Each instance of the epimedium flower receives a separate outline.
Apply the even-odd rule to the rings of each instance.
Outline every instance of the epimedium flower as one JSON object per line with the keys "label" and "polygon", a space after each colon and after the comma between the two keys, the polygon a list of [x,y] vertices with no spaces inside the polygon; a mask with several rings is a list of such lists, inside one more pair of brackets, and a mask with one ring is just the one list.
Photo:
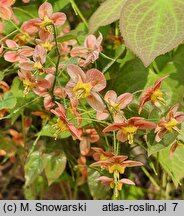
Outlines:
{"label": "epimedium flower", "polygon": [[44,73],[44,68],[43,66],[46,61],[46,51],[42,46],[38,45],[37,45],[34,50],[33,53],[33,61],[29,60],[23,61],[19,64],[19,67],[24,70],[27,70],[32,71],[37,70],[41,73]]}
{"label": "epimedium flower", "polygon": [[9,40],[5,40],[7,41],[5,42],[8,48],[12,49],[11,51],[7,51],[4,55],[4,58],[6,61],[14,63],[15,62],[20,62],[28,60],[27,56],[28,57],[29,57],[33,55],[33,49],[30,47],[20,47],[15,41],[11,40],[7,39]]}
{"label": "epimedium flower", "polygon": [[[121,96],[117,96],[117,93],[115,91],[111,90],[110,90],[105,94],[104,99],[106,102],[109,110],[112,114],[114,119],[114,122],[119,123],[117,122],[122,122],[124,120],[123,116],[123,112],[121,110],[127,107],[131,102],[133,98],[133,95],[129,93],[125,93],[120,95]],[[102,120],[104,120],[108,118],[109,117],[109,113],[106,109],[102,111],[104,112],[97,112],[97,116],[96,114],[97,119]]]}
{"label": "epimedium flower", "polygon": [[80,67],[73,64],[71,64],[67,66],[67,71],[71,79],[70,80],[67,84],[65,88],[68,95],[71,100],[75,100],[77,101],[80,99],[86,99],[87,103],[96,111],[100,111],[104,110],[104,105],[102,100],[98,93],[106,87],[106,80],[104,76],[99,70],[95,69],[92,69],[88,70],[85,74],[84,72]]}
{"label": "epimedium flower", "polygon": [[105,133],[112,131],[114,131],[118,130],[117,134],[116,136],[118,141],[124,142],[128,140],[129,145],[130,144],[133,144],[134,140],[134,135],[138,132],[136,131],[141,130],[154,129],[156,126],[156,124],[145,120],[144,118],[140,117],[133,117],[121,123],[114,123],[106,127],[103,131]]}
{"label": "epimedium flower", "polygon": [[79,139],[81,138],[81,134],[80,130],[76,128],[72,122],[68,121],[66,114],[66,110],[64,108],[60,103],[56,102],[56,103],[58,106],[59,107],[54,110],[53,108],[51,111],[53,113],[60,118],[57,119],[57,123],[54,126],[55,129],[56,127],[56,131],[55,135],[57,139],[57,136],[61,133],[70,132],[74,140],[75,139]]}
{"label": "epimedium flower", "polygon": [[51,33],[51,29],[49,25],[53,24],[55,26],[60,26],[64,24],[66,20],[66,16],[64,13],[60,12],[53,13],[53,9],[51,4],[47,2],[45,2],[41,5],[40,6],[38,12],[39,18],[35,18],[28,21],[23,24],[21,29],[26,32],[30,35],[34,35],[39,31],[41,31],[46,34]]}
{"label": "epimedium flower", "polygon": [[160,107],[162,103],[163,104],[165,105],[166,102],[165,101],[163,97],[163,93],[160,89],[161,83],[169,76],[165,76],[161,78],[156,81],[153,86],[151,86],[145,90],[142,96],[141,95],[138,111],[139,115],[140,114],[142,110],[143,106],[146,102],[151,101],[151,103],[157,107]]}
{"label": "epimedium flower", "polygon": [[108,159],[109,158],[113,157],[114,155],[112,151],[105,151],[101,148],[97,147],[92,147],[91,149],[96,152],[93,153],[93,157],[95,161],[104,161]]}
{"label": "epimedium flower", "polygon": [[178,127],[177,127],[180,123],[184,121],[184,112],[181,112],[177,111],[179,107],[179,104],[177,104],[172,107],[171,107],[166,116],[167,117],[163,117],[157,125],[155,131],[156,134],[155,139],[156,142],[160,142],[163,138],[166,133],[168,132],[172,133],[175,132],[180,133],[180,131]]}
{"label": "epimedium flower", "polygon": [[82,132],[80,142],[80,151],[81,155],[87,155],[90,150],[90,143],[94,143],[98,141],[99,139],[99,135],[98,135],[96,130],[93,128],[85,128],[81,129]]}
{"label": "epimedium flower", "polygon": [[102,182],[100,183],[105,186],[109,185],[113,190],[114,188],[114,193],[115,197],[118,197],[119,191],[121,191],[122,190],[122,186],[125,184],[131,185],[135,185],[135,183],[129,179],[125,178],[123,178],[119,180],[117,180],[117,181],[112,178],[110,178],[106,176],[101,176],[95,180]]}
{"label": "epimedium flower", "polygon": [[40,87],[49,89],[51,87],[49,82],[45,79],[33,77],[35,76],[29,71],[20,70],[22,71],[18,71],[18,74],[19,78],[23,83],[24,89],[25,87],[24,92],[24,94],[26,94],[31,90],[33,90],[37,95],[37,90],[38,92]]}
{"label": "epimedium flower", "polygon": [[39,32],[39,39],[36,39],[37,44],[38,44],[43,47],[46,51],[51,51],[55,44],[54,41],[54,36],[52,34],[48,34],[47,36],[47,34],[43,34],[43,32]]}
{"label": "epimedium flower", "polygon": [[81,67],[85,67],[89,64],[94,62],[99,58],[99,54],[102,50],[101,41],[102,43],[103,38],[101,33],[100,33],[98,38],[97,38],[93,35],[88,35],[84,43],[84,46],[81,46],[75,47],[71,50],[70,55],[73,57],[78,56],[76,57],[80,57],[83,59],[80,59],[79,64]]}
{"label": "epimedium flower", "polygon": [[126,160],[128,157],[124,155],[120,155],[116,156],[116,155],[112,157],[111,157],[106,160],[99,161],[95,162],[92,164],[90,165],[93,167],[99,166],[107,168],[110,174],[114,174],[114,178],[115,180],[119,180],[119,175],[124,173],[126,167],[142,166],[143,164],[141,162],[130,160]]}
{"label": "epimedium flower", "polygon": [[11,7],[15,2],[15,0],[0,0],[0,18],[4,20],[11,19],[12,19],[17,23],[18,23],[17,18],[15,16]]}

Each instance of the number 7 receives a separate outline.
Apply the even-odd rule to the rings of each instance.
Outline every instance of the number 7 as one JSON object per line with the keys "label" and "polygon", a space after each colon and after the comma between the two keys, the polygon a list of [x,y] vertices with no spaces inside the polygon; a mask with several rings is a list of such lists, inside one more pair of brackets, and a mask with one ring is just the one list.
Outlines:
{"label": "number 7", "polygon": [[174,206],[173,211],[175,211],[178,204],[179,203],[172,203]]}

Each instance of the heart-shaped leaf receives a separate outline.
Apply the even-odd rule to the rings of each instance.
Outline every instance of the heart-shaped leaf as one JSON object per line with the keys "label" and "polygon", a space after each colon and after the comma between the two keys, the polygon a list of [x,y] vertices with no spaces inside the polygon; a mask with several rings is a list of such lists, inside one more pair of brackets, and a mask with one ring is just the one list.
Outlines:
{"label": "heart-shaped leaf", "polygon": [[104,26],[110,24],[115,21],[119,19],[121,10],[123,6],[123,5],[126,0],[106,0],[105,2],[101,4],[101,5],[95,12],[91,17],[89,21],[89,27],[90,33],[92,33],[96,31],[99,27]]}
{"label": "heart-shaped leaf", "polygon": [[66,157],[64,153],[65,152],[63,152],[58,155],[45,154],[43,158],[44,164],[44,168],[45,172],[48,182],[49,186],[50,185],[59,178],[59,177],[63,172],[65,168],[66,164]]}
{"label": "heart-shaped leaf", "polygon": [[24,170],[25,168],[25,185],[28,186],[33,183],[35,179],[39,176],[43,169],[43,161],[42,157],[41,152],[37,151],[35,151],[31,153],[28,158],[26,162],[25,166]]}
{"label": "heart-shaped leaf", "polygon": [[184,1],[174,0],[130,0],[126,1],[122,9],[120,17],[120,29],[123,37],[127,46],[141,59],[145,66],[148,66],[156,57],[169,51],[176,47],[184,38]]}

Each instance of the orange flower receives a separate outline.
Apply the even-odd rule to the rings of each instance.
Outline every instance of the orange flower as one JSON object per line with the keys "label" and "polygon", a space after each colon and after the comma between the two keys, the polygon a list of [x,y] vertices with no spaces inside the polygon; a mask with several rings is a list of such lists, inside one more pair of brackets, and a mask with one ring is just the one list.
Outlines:
{"label": "orange flower", "polygon": [[143,106],[146,102],[151,101],[156,107],[160,107],[161,104],[159,103],[165,104],[165,100],[164,100],[162,91],[160,89],[161,83],[169,76],[164,76],[166,77],[163,77],[159,79],[155,82],[153,86],[151,86],[147,89],[144,92],[140,99],[140,105],[139,103],[138,113],[140,114],[142,110]]}
{"label": "orange flower", "polygon": [[123,174],[125,170],[126,166],[127,167],[142,166],[143,164],[141,162],[129,160],[126,161],[126,160],[128,157],[124,155],[117,155],[119,156],[114,156],[109,158],[106,160],[99,161],[92,164],[90,165],[93,167],[99,166],[104,167],[108,169],[109,173],[114,174],[114,179],[119,179],[119,174]]}
{"label": "orange flower", "polygon": [[67,68],[68,73],[71,79],[70,79],[65,88],[68,95],[71,100],[76,102],[77,103],[79,99],[85,99],[92,108],[98,111],[103,111],[104,109],[104,105],[102,100],[98,93],[106,87],[106,80],[104,75],[98,70],[93,68],[89,70],[85,73],[84,72],[80,67],[73,64],[69,64]]}
{"label": "orange flower", "polygon": [[94,128],[86,128],[88,129],[83,128],[82,131],[81,139],[80,144],[80,151],[82,155],[87,155],[90,149],[90,143],[94,143],[98,141],[99,140],[99,136]]}
{"label": "orange flower", "polygon": [[156,130],[155,128],[156,137],[155,135],[155,140],[156,142],[160,142],[164,136],[165,134],[165,133],[169,132],[173,133],[174,131],[180,133],[179,128],[177,127],[180,123],[184,121],[184,112],[178,112],[179,104],[176,104],[170,109],[165,118],[164,116],[157,125]]}
{"label": "orange flower", "polygon": [[57,136],[59,134],[63,132],[70,132],[74,140],[76,139],[80,139],[81,138],[81,134],[80,130],[76,128],[72,122],[68,121],[66,114],[66,110],[64,108],[60,103],[56,102],[58,106],[59,107],[54,110],[53,108],[51,111],[53,113],[60,118],[57,119],[57,122],[55,126],[54,126],[57,130],[55,135]]}
{"label": "orange flower", "polygon": [[112,178],[110,178],[106,176],[101,176],[95,180],[100,181],[101,181],[102,185],[107,186],[105,185],[110,185],[111,188],[114,189],[114,193],[115,197],[118,197],[119,191],[123,190],[122,189],[123,184],[134,185],[136,184],[132,181],[126,178],[121,179],[117,181],[116,181]]}
{"label": "orange flower", "polygon": [[113,152],[109,151],[105,151],[101,148],[95,147],[90,148],[96,152],[93,154],[93,157],[96,162],[97,161],[103,161],[108,159],[109,158],[113,157],[114,156]]}
{"label": "orange flower", "polygon": [[51,30],[50,26],[47,25],[52,24],[56,26],[60,26],[64,24],[66,20],[66,16],[65,14],[61,12],[53,13],[53,9],[51,4],[47,2],[45,2],[39,7],[38,14],[39,14],[39,18],[35,18],[28,21],[23,24],[21,30],[22,28],[22,31],[26,32],[30,35],[35,35],[38,31],[43,33],[44,34],[48,35],[51,31]]}
{"label": "orange flower", "polygon": [[106,133],[107,132],[114,131],[118,130],[117,137],[118,140],[122,142],[128,141],[129,144],[133,144],[134,139],[134,135],[138,132],[136,131],[140,129],[143,130],[152,129],[156,127],[156,124],[145,120],[144,118],[140,117],[133,117],[128,120],[124,122],[120,123],[115,123],[108,126],[102,131]]}

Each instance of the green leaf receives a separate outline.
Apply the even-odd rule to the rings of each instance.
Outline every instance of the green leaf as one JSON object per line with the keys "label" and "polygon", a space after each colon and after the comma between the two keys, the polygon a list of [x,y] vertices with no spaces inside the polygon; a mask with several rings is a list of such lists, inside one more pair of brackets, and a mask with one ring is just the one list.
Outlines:
{"label": "green leaf", "polygon": [[111,78],[115,80],[112,80],[111,83],[112,87],[111,88],[115,90],[118,94],[122,94],[124,92],[132,92],[143,89],[147,81],[148,72],[148,68],[147,70],[139,59],[135,59],[125,63],[125,65],[121,68],[119,68],[119,72],[117,68],[114,69],[114,71],[112,67]]}
{"label": "green leaf", "polygon": [[96,181],[96,180],[100,175],[101,174],[97,171],[89,168],[88,171],[88,184],[90,192],[94,200],[105,200],[110,198],[110,187],[106,186],[106,187],[102,185],[99,181]]}
{"label": "green leaf", "polygon": [[176,187],[177,187],[180,182],[180,181],[184,176],[184,162],[183,158],[184,152],[184,146],[180,147],[177,148],[172,158],[169,157],[169,155],[170,147],[172,146],[168,146],[168,147],[164,149],[159,152],[159,160],[163,168],[171,177]]}
{"label": "green leaf", "polygon": [[14,107],[16,104],[17,100],[14,95],[10,92],[6,92],[3,96],[3,97],[0,101],[0,109],[6,109],[4,108],[9,109],[15,108]]}
{"label": "green leaf", "polygon": [[43,157],[44,167],[45,172],[48,182],[49,186],[50,185],[58,179],[61,174],[62,174],[65,169],[66,165],[66,157],[63,151],[59,155],[47,154],[46,153]]}
{"label": "green leaf", "polygon": [[119,19],[121,10],[123,6],[123,5],[126,0],[106,0],[105,2],[101,4],[101,5],[95,12],[91,17],[89,21],[89,29],[90,33],[94,33],[99,27],[104,26],[110,24],[115,21]]}
{"label": "green leaf", "polygon": [[163,138],[159,143],[155,141],[155,135],[153,131],[149,133],[148,136],[149,143],[148,144],[148,156],[149,156],[160,151],[161,150],[167,148],[168,145],[172,144],[175,140],[178,134],[176,133],[169,133],[169,132],[165,134]]}
{"label": "green leaf", "polygon": [[40,175],[43,170],[43,161],[42,156],[40,151],[36,151],[32,152],[28,157],[25,165],[25,186],[28,186],[33,183],[36,178]]}
{"label": "green leaf", "polygon": [[123,200],[138,200],[143,199],[144,195],[143,188],[138,187],[130,185],[125,185],[127,184],[123,185],[123,188],[120,193],[120,199]]}
{"label": "green leaf", "polygon": [[156,57],[169,51],[176,47],[184,38],[184,1],[174,0],[130,0],[126,1],[121,12],[120,19],[120,29],[126,45],[141,59],[145,66],[148,66]]}
{"label": "green leaf", "polygon": [[56,0],[51,0],[50,3],[52,3],[53,7],[54,12],[55,11],[59,11],[65,7],[66,5],[70,3],[70,0],[61,0],[63,1],[59,0],[55,1]]}
{"label": "green leaf", "polygon": [[[54,137],[54,135],[56,131],[57,130],[53,128],[53,125],[56,123],[52,122],[48,122],[50,123],[42,127],[41,131],[38,133],[38,135],[52,137]],[[66,138],[70,136],[70,133],[68,132],[63,132],[65,133],[60,133],[57,138],[61,139]]]}
{"label": "green leaf", "polygon": [[29,200],[44,199],[40,196],[42,196],[43,192],[45,192],[47,185],[46,179],[42,176],[38,176],[30,186],[26,187],[24,187],[24,194],[26,199]]}

